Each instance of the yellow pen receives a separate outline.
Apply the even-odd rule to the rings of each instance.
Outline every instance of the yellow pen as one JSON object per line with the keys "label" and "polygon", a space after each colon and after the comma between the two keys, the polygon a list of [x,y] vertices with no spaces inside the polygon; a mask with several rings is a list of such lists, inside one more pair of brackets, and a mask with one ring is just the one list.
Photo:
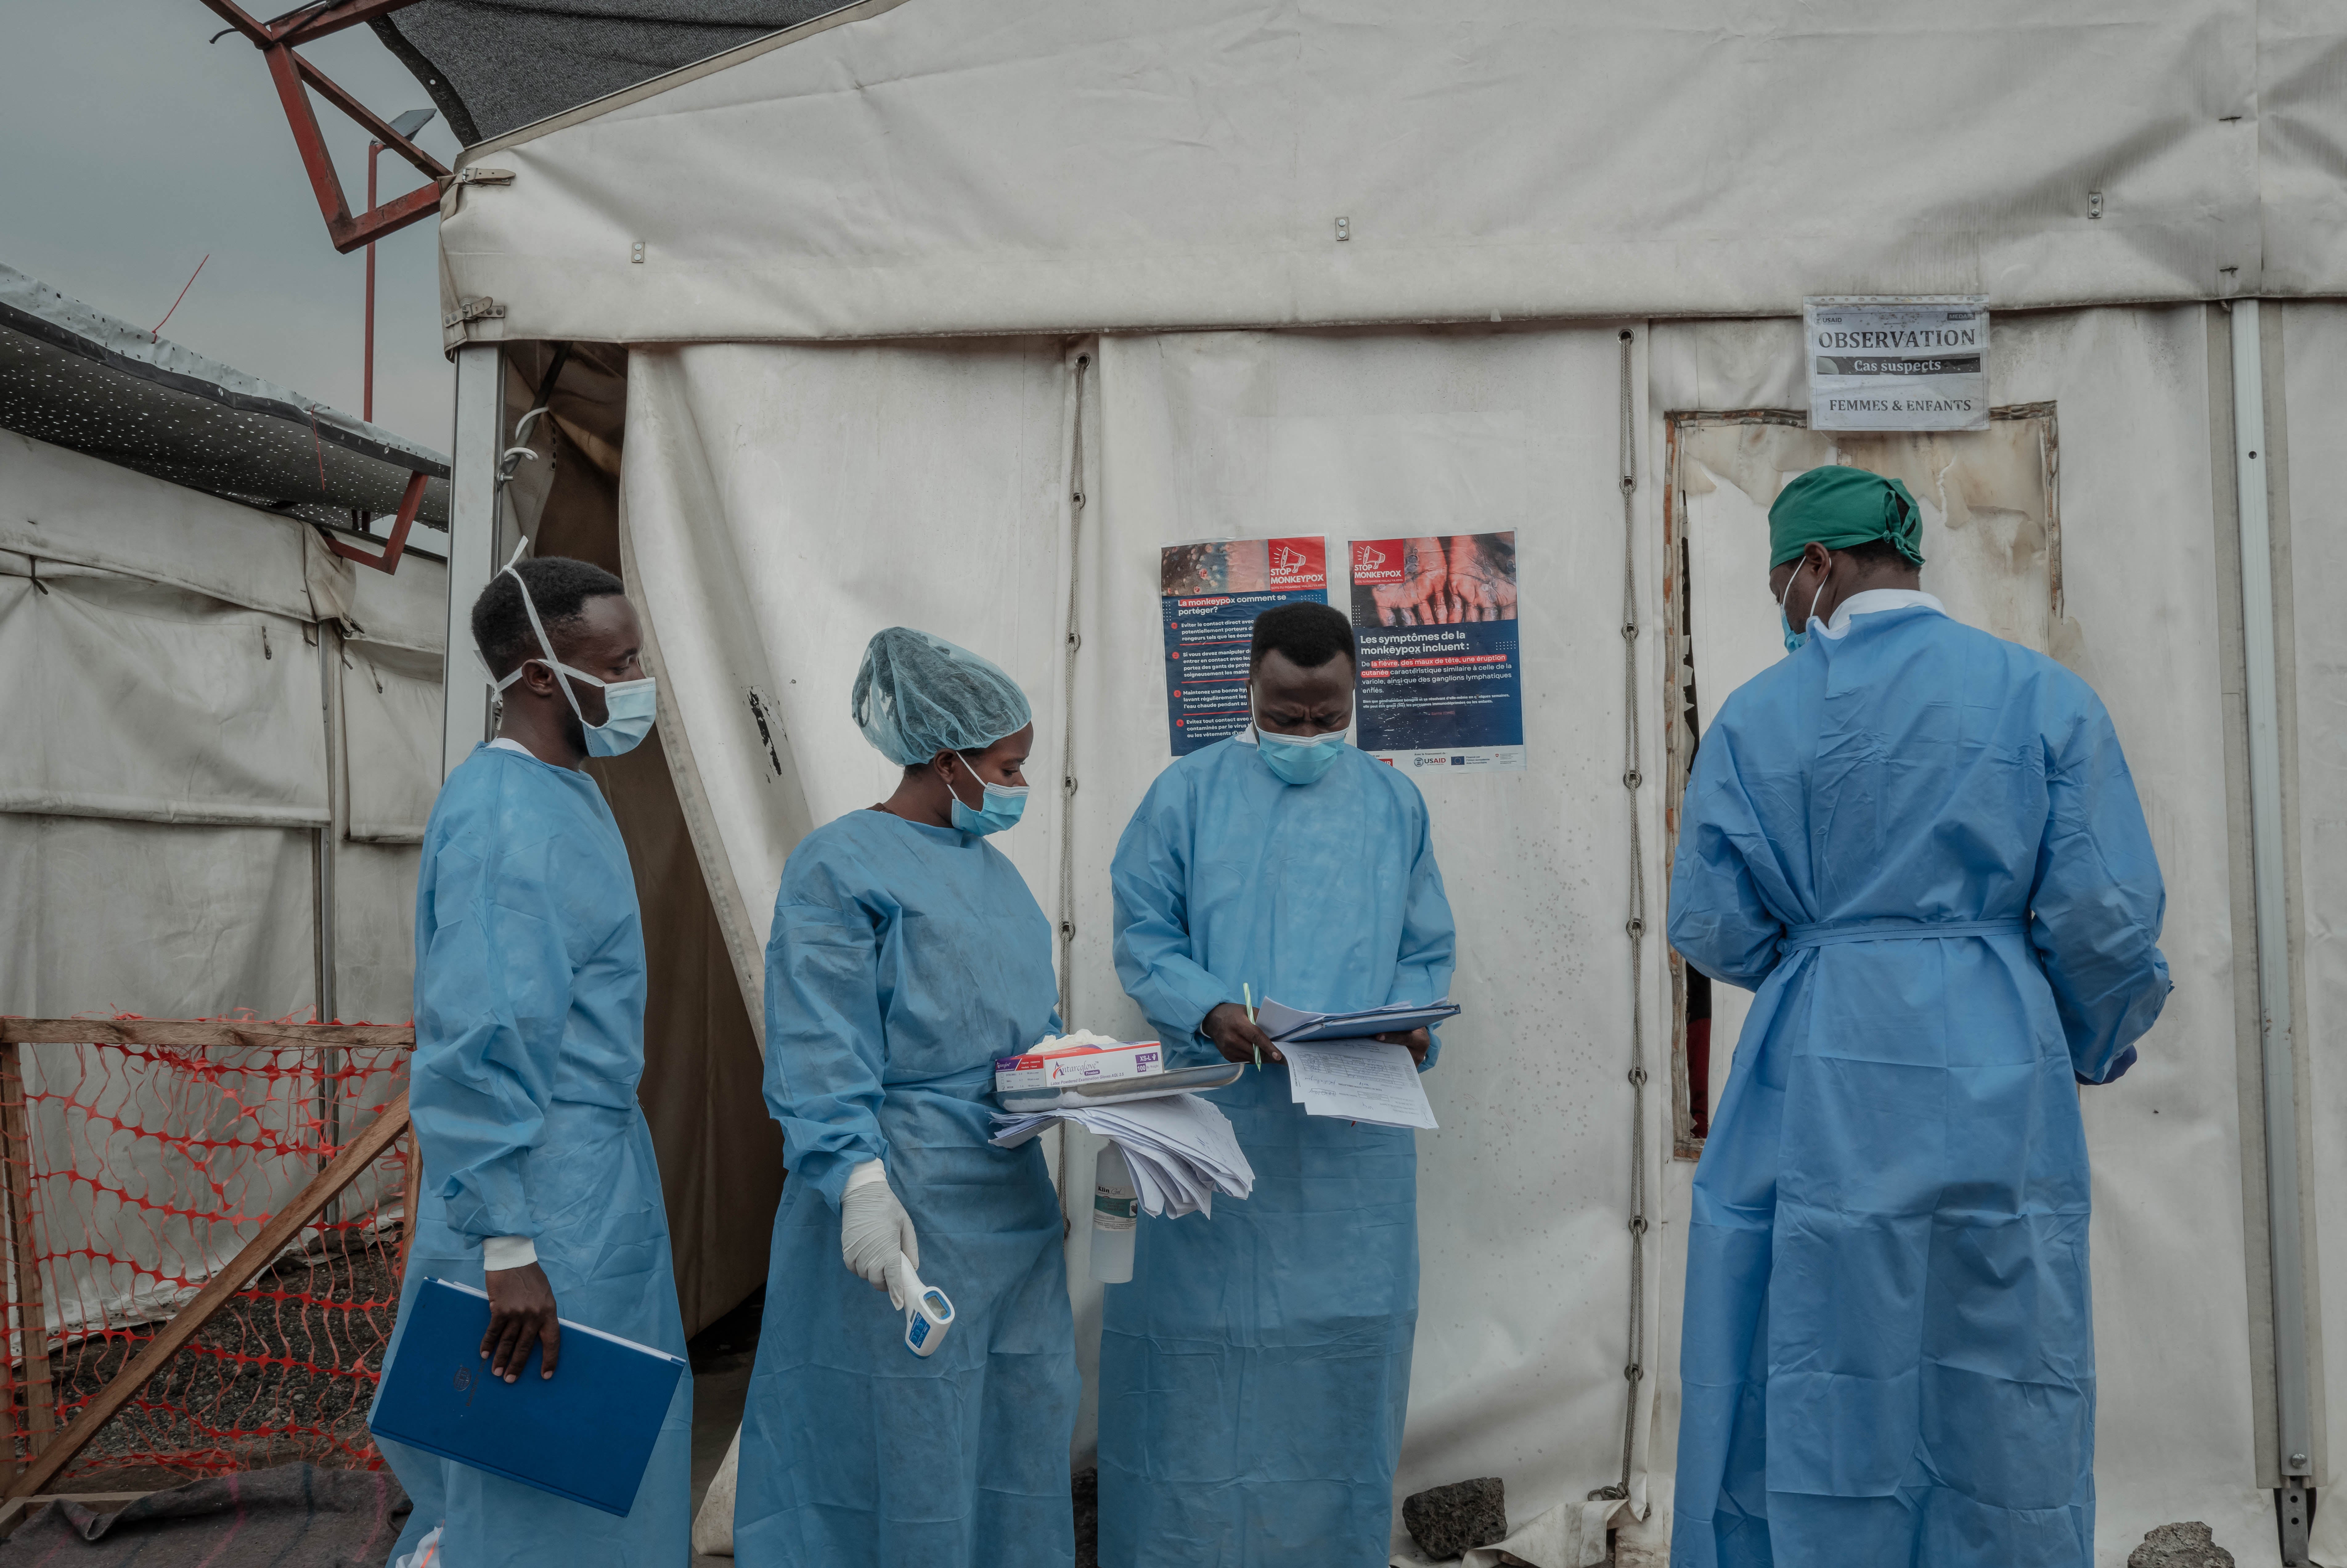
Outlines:
{"label": "yellow pen", "polygon": [[[1256,1020],[1255,1009],[1252,1000],[1250,985],[1243,983],[1243,997],[1250,1024],[1254,1025]],[[1255,1069],[1259,1071],[1263,1065],[1259,1040],[1254,1046],[1255,1063]]]}

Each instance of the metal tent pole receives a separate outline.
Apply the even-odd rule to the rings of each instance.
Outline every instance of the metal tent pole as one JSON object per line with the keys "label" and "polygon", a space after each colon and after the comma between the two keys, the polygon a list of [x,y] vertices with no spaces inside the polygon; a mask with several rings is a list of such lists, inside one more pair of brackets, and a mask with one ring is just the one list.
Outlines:
{"label": "metal tent pole", "polygon": [[450,487],[447,635],[444,663],[444,779],[488,735],[489,691],[473,651],[469,613],[475,601],[497,569],[498,487],[496,474],[503,433],[504,368],[500,344],[466,344],[456,350],[456,407]]}
{"label": "metal tent pole", "polygon": [[2232,302],[2230,322],[2255,917],[2278,1430],[2282,1485],[2278,1500],[2283,1560],[2292,1564],[2306,1561],[2313,1433],[2297,1120],[2295,1046],[2289,937],[2276,642],[2259,302],[2250,299]]}

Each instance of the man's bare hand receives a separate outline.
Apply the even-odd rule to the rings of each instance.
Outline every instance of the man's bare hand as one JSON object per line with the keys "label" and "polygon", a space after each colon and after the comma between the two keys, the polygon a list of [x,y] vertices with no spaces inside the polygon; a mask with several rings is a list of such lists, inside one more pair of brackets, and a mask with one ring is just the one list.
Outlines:
{"label": "man's bare hand", "polygon": [[1408,1049],[1415,1063],[1422,1069],[1431,1044],[1430,1030],[1424,1026],[1409,1031],[1382,1033],[1374,1037],[1378,1042],[1401,1045]]}
{"label": "man's bare hand", "polygon": [[481,1357],[492,1360],[492,1374],[509,1383],[517,1381],[527,1364],[532,1346],[542,1347],[542,1378],[551,1378],[559,1362],[560,1334],[556,1304],[549,1282],[539,1264],[532,1263],[513,1269],[485,1272],[485,1282],[492,1314],[489,1327],[481,1345]]}
{"label": "man's bare hand", "polygon": [[1203,1022],[1200,1030],[1211,1039],[1227,1061],[1244,1063],[1255,1061],[1258,1047],[1264,1061],[1278,1063],[1285,1060],[1269,1037],[1247,1018],[1245,1010],[1239,1004],[1227,1002],[1213,1008]]}

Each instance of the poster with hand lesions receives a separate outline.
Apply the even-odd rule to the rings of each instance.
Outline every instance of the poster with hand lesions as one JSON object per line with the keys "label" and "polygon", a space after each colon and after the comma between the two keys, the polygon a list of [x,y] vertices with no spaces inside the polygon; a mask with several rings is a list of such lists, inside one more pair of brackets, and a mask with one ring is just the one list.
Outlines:
{"label": "poster with hand lesions", "polygon": [[1321,535],[1263,539],[1218,539],[1163,546],[1161,552],[1161,619],[1165,651],[1171,752],[1177,758],[1244,730],[1251,721],[1247,696],[1249,655],[1254,620],[1266,610],[1299,600],[1327,602],[1326,540]]}
{"label": "poster with hand lesions", "polygon": [[1351,619],[1359,648],[1356,744],[1382,762],[1410,770],[1491,771],[1526,768],[1519,644],[1515,534],[1505,532],[1350,541]]}

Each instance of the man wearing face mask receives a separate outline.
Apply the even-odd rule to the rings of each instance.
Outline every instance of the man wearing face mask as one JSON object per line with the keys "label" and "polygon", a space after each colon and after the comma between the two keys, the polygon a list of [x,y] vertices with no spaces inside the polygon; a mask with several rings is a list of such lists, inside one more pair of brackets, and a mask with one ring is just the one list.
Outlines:
{"label": "man wearing face mask", "polygon": [[[1393,1478],[1406,1408],[1418,1288],[1414,1133],[1308,1116],[1293,1101],[1277,1050],[1246,1017],[1244,994],[1321,1011],[1443,999],[1453,970],[1453,923],[1431,848],[1427,807],[1410,779],[1345,743],[1354,704],[1356,649],[1348,619],[1325,604],[1295,603],[1255,620],[1249,665],[1254,726],[1178,761],[1160,774],[1122,835],[1112,866],[1119,977],[1179,1066],[1220,1059],[1272,1064],[1212,1096],[1231,1118],[1257,1178],[1250,1199],[1139,1226],[1133,1281],[1107,1290],[1100,1376],[1100,1560],[1127,1568],[1370,1568],[1389,1561]],[[1407,1046],[1423,1069],[1433,1066],[1438,1047],[1424,1030],[1378,1038]]]}
{"label": "man wearing face mask", "polygon": [[[422,848],[415,920],[415,1045],[409,1098],[423,1173],[400,1317],[427,1276],[487,1288],[492,1321],[479,1349],[487,1372],[508,1380],[560,1376],[561,1317],[682,1356],[685,1348],[657,1164],[635,1091],[642,1071],[646,964],[633,876],[614,815],[582,764],[632,749],[653,723],[655,686],[641,666],[640,623],[617,579],[588,562],[555,558],[510,563],[480,594],[470,617],[476,644],[503,701],[498,738],[476,749],[448,778],[432,811]],[[630,1515],[623,1519],[385,1440],[382,1447],[415,1506],[392,1557],[405,1555],[436,1525],[441,1557],[452,1563],[559,1563],[619,1567],[683,1561],[690,1549],[691,1379],[681,1381]]]}
{"label": "man wearing face mask", "polygon": [[2152,842],[2109,714],[2082,680],[2045,656],[1954,621],[1920,585],[1920,511],[1903,485],[1856,468],[1824,467],[1794,478],[1771,507],[1772,593],[1788,610],[1788,656],[1732,693],[1703,736],[1688,786],[1670,895],[1671,944],[1706,975],[1757,991],[1693,1182],[1684,1318],[1673,1568],[1901,1563],[1917,1568],[2087,1568],[2094,1560],[2095,1377],[2088,1270],[2091,1181],[2077,1085],[2110,1083],[2128,1069],[2171,989],[2158,941],[2165,897]]}
{"label": "man wearing face mask", "polygon": [[[900,626],[872,638],[853,687],[852,713],[867,740],[900,771],[890,797],[815,829],[792,850],[781,876],[767,954],[765,1097],[784,1132],[788,1180],[775,1218],[765,1317],[739,1446],[733,1554],[744,1568],[1064,1568],[1074,1553],[1068,1455],[1079,1394],[1059,1200],[1039,1142],[1012,1150],[992,1146],[993,1063],[1060,1032],[1051,927],[1017,868],[989,839],[1020,821],[1029,790],[1021,770],[1035,740],[1030,706],[1015,681],[989,661],[945,640]],[[927,1360],[907,1350],[902,1306],[909,1270],[954,1302],[952,1331]]]}

